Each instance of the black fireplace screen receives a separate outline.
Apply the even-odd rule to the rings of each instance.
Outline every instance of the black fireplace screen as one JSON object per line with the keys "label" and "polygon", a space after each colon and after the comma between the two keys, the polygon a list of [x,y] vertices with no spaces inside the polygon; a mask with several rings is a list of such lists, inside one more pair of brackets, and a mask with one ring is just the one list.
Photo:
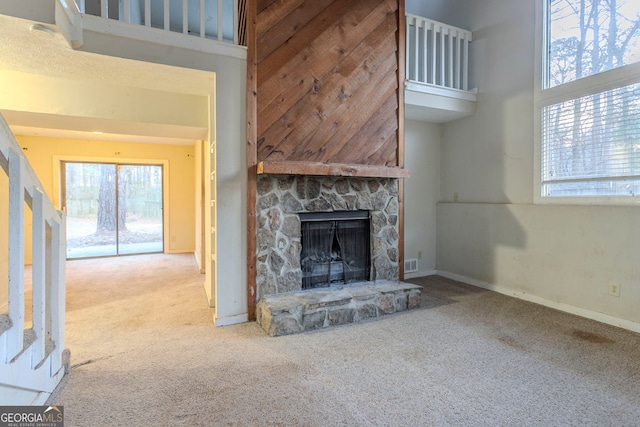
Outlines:
{"label": "black fireplace screen", "polygon": [[333,283],[344,283],[369,280],[370,264],[370,237],[368,212],[357,211],[353,212],[342,212],[315,214],[301,214],[302,245],[301,258],[302,280],[302,288],[305,289],[329,286]]}

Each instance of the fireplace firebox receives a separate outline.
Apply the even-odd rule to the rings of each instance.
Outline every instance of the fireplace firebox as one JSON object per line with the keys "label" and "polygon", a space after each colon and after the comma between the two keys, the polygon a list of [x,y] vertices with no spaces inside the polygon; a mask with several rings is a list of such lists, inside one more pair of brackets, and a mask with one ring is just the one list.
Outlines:
{"label": "fireplace firebox", "polygon": [[369,280],[371,267],[369,211],[344,211],[342,212],[307,213],[300,213],[302,250],[301,248],[300,262],[302,273],[302,289],[307,289],[325,287],[335,284]]}

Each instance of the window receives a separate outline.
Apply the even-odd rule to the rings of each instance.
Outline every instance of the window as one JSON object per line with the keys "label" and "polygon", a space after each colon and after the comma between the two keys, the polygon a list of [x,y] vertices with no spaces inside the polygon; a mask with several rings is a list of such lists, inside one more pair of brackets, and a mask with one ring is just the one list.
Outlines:
{"label": "window", "polygon": [[640,201],[640,2],[636,0],[544,0],[545,4],[542,38],[543,57],[541,62],[542,82],[537,101],[541,130],[539,159],[541,194],[542,198],[609,198],[636,202]]}

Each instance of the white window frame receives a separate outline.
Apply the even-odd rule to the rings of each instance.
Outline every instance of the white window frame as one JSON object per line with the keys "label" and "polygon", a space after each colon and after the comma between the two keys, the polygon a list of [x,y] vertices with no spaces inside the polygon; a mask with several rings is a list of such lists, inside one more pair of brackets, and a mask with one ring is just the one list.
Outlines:
{"label": "white window frame", "polygon": [[549,0],[537,0],[536,5],[534,96],[534,203],[539,204],[604,205],[640,205],[640,197],[608,196],[543,196],[542,191],[542,179],[541,175],[542,161],[542,112],[545,107],[584,96],[590,95],[633,84],[640,83],[640,62],[634,63],[586,77],[560,85],[545,89],[543,83],[548,77],[548,71],[547,56],[544,52],[549,34],[547,27],[547,19]]}

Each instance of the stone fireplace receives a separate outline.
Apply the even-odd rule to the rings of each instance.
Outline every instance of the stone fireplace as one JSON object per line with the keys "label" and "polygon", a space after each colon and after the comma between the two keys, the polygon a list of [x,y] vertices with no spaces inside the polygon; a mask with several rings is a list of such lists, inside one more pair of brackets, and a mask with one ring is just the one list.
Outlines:
{"label": "stone fireplace", "polygon": [[398,179],[383,178],[325,177],[293,175],[259,175],[257,182],[257,297],[256,316],[258,322],[270,336],[285,335],[356,322],[421,307],[421,287],[399,281]]}
{"label": "stone fireplace", "polygon": [[343,259],[330,261],[325,267],[311,266],[319,258],[303,252],[302,223],[311,223],[309,215],[330,214],[326,222],[336,221],[332,218],[350,217],[355,214],[368,219],[369,266],[365,267],[369,274],[364,280],[399,280],[398,250],[399,239],[398,230],[398,180],[387,178],[319,177],[279,175],[259,175],[257,185],[257,299],[269,295],[303,290],[303,276],[307,276],[304,287],[314,279],[307,279],[314,267],[317,274],[321,268],[342,265],[342,276],[334,281],[353,282],[349,277],[344,278],[344,271],[351,260],[345,263]]}

